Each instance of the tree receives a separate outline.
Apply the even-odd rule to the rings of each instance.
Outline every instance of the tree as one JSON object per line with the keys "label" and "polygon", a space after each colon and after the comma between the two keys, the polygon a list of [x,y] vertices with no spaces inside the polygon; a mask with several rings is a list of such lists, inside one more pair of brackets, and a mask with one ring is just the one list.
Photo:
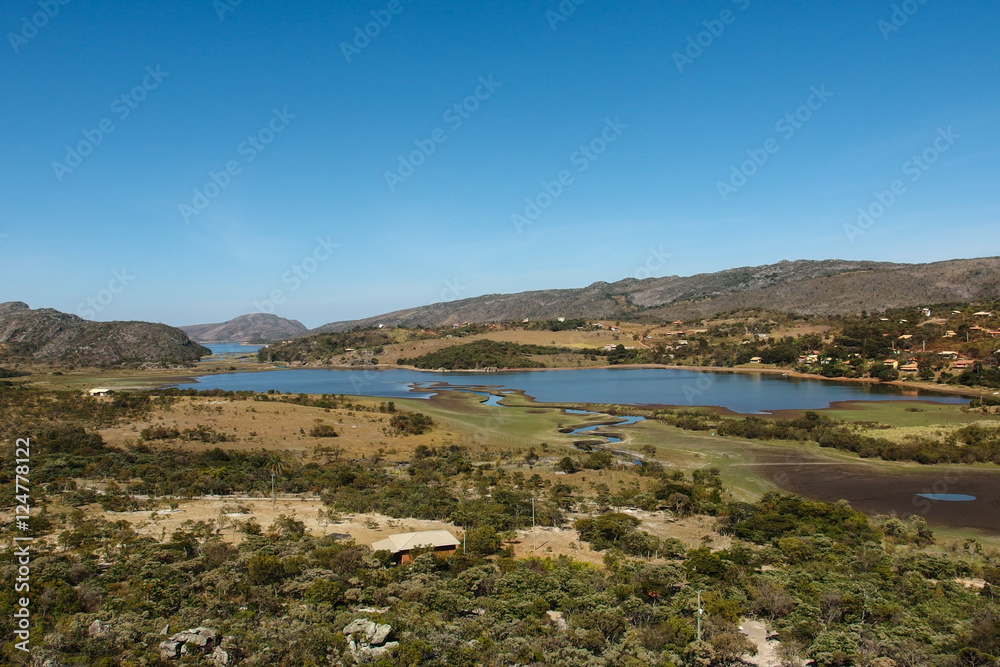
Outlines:
{"label": "tree", "polygon": [[575,461],[570,456],[565,456],[556,463],[555,468],[556,470],[570,474],[577,472],[579,469]]}
{"label": "tree", "polygon": [[278,475],[284,472],[285,468],[285,464],[283,458],[278,453],[273,453],[267,458],[266,469],[270,473],[271,481],[272,501],[275,505],[276,503],[275,480]]}
{"label": "tree", "polygon": [[873,378],[876,378],[883,382],[891,382],[899,379],[900,375],[898,370],[890,365],[881,363],[877,363],[872,365],[869,371],[869,375]]}
{"label": "tree", "polygon": [[486,556],[493,555],[499,552],[502,546],[502,539],[492,525],[486,524],[466,532],[464,544],[467,554],[479,556]]}

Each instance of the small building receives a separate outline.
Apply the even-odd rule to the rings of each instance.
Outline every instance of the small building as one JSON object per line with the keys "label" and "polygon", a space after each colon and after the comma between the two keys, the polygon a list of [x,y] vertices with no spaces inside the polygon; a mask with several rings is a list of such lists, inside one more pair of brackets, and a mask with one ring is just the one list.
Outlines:
{"label": "small building", "polygon": [[762,357],[757,356],[751,358],[749,363],[754,364],[761,364],[762,362]]}
{"label": "small building", "polygon": [[943,336],[945,338],[953,338],[957,336],[956,332],[952,330],[947,330]]}
{"label": "small building", "polygon": [[942,358],[954,360],[959,358],[959,353],[955,351],[942,351],[937,353]]}
{"label": "small building", "polygon": [[951,364],[951,368],[955,370],[965,370],[969,368],[976,363],[975,360],[963,359],[958,359]]}
{"label": "small building", "polygon": [[994,315],[990,312],[985,311],[982,311],[972,314],[976,317],[991,317]]}
{"label": "small building", "polygon": [[893,359],[887,359],[882,361],[883,366],[888,366],[894,369],[898,369],[899,364],[897,360]]}
{"label": "small building", "polygon": [[100,387],[102,388],[93,388],[88,392],[91,397],[108,397],[112,396],[116,393],[113,389]]}
{"label": "small building", "polygon": [[898,370],[905,373],[914,373],[919,371],[919,365],[915,362],[910,362],[899,366]]}
{"label": "small building", "polygon": [[448,530],[433,530],[401,534],[391,535],[385,539],[374,542],[370,547],[375,551],[389,551],[395,561],[401,564],[407,564],[413,561],[413,550],[432,549],[436,556],[443,556],[455,553],[460,543]]}
{"label": "small building", "polygon": [[924,317],[931,317],[932,313],[931,309],[927,308],[923,308],[921,311]]}

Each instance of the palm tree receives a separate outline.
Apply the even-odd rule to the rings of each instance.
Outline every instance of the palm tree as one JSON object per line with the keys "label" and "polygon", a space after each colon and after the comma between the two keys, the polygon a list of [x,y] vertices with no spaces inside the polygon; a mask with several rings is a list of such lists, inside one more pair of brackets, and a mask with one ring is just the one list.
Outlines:
{"label": "palm tree", "polygon": [[273,453],[268,456],[266,467],[271,477],[272,503],[276,506],[275,483],[276,476],[284,472],[285,468],[285,464],[280,454]]}

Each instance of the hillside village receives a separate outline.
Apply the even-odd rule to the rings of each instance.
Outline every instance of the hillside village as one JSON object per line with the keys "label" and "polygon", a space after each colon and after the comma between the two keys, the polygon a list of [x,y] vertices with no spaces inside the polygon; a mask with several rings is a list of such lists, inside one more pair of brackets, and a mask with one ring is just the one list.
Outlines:
{"label": "hillside village", "polygon": [[343,333],[325,333],[277,343],[260,350],[260,362],[316,366],[407,366],[432,370],[482,370],[648,364],[739,369],[772,368],[828,378],[920,381],[974,387],[1000,387],[997,369],[1000,350],[1000,319],[993,304],[948,305],[903,309],[857,316],[814,317],[756,310],[721,314],[704,320],[649,323],[558,318],[554,320],[480,324],[456,323],[444,328],[397,328],[382,326]]}

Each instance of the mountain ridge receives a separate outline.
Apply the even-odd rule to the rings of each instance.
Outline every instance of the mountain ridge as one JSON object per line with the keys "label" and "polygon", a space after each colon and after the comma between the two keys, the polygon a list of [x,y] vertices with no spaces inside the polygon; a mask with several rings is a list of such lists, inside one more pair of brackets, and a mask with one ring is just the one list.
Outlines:
{"label": "mountain ridge", "polygon": [[239,316],[222,323],[180,326],[178,328],[194,340],[201,342],[263,342],[300,337],[309,333],[309,329],[300,322],[265,313],[254,313]]}
{"label": "mountain ridge", "polygon": [[493,294],[405,309],[366,318],[332,322],[313,329],[310,333],[337,332],[380,325],[436,327],[465,322],[477,323],[581,317],[589,319],[696,319],[731,310],[757,308],[806,314],[846,314],[933,303],[962,302],[1000,298],[1000,257],[986,257],[919,264],[845,260],[787,260],[770,265],[739,267],[711,273],[643,279],[627,278],[613,283],[597,282],[582,288],[530,291],[511,294]]}
{"label": "mountain ridge", "polygon": [[94,322],[50,308],[32,309],[25,302],[0,302],[0,363],[32,363],[44,365],[107,366],[119,366],[155,364],[166,365],[190,363],[210,354],[210,350],[192,341],[180,330],[164,324],[132,321],[116,322]]}

